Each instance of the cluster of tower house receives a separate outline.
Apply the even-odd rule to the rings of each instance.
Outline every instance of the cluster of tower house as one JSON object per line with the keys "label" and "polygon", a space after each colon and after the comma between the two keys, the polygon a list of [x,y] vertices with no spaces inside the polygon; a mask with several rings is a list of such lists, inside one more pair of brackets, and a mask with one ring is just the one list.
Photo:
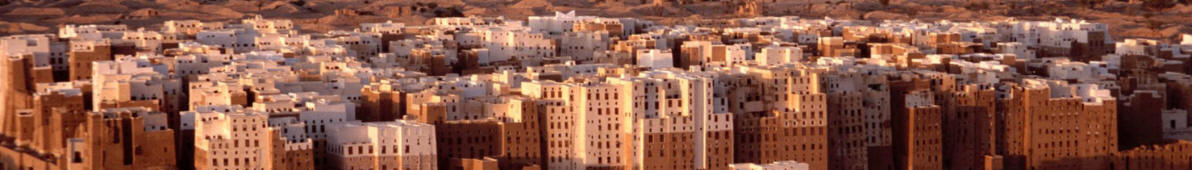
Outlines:
{"label": "cluster of tower house", "polygon": [[559,12],[552,16],[534,16],[524,20],[489,17],[434,18],[423,25],[368,23],[349,31],[306,33],[289,20],[254,17],[231,23],[188,20],[166,21],[157,31],[118,25],[66,25],[55,34],[10,35],[0,39],[0,166],[4,169],[476,169],[931,169],[1192,169],[1192,128],[1187,110],[1192,108],[1192,35],[1183,35],[1183,43],[1138,39],[1113,40],[1106,25],[1079,20],[962,22],[870,21],[778,17],[696,20],[672,26],[641,19],[585,16]]}

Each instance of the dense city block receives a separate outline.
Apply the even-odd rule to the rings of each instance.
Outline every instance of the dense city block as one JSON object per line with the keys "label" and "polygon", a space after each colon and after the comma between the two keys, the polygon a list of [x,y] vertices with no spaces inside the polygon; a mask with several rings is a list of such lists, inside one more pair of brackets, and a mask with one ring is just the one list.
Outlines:
{"label": "dense city block", "polygon": [[662,24],[648,19],[583,16],[569,10],[522,20],[499,17],[439,17],[423,23],[377,22],[326,32],[303,31],[291,20],[251,16],[235,22],[171,20],[147,29],[118,24],[61,25],[56,33],[11,35],[0,39],[0,169],[296,170],[301,169],[388,170],[465,169],[820,170],[1121,170],[1192,169],[1192,115],[1192,35],[1184,34],[1180,40],[1116,38],[1106,24],[1076,19],[973,21],[861,20],[789,17],[760,17],[692,20],[682,24]]}

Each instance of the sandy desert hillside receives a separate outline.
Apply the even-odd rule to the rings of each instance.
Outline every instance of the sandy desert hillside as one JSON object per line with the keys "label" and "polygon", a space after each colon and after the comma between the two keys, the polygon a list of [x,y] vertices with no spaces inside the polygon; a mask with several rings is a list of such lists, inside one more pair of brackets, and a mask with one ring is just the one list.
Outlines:
{"label": "sandy desert hillside", "polygon": [[998,20],[1010,18],[1025,20],[1048,20],[1058,17],[1082,18],[1111,25],[1116,38],[1135,37],[1170,39],[1181,33],[1192,32],[1192,6],[1174,3],[1159,7],[1150,7],[1141,2],[1122,2],[1115,0],[1010,0],[1006,1],[984,0],[586,0],[276,0],[256,1],[234,0],[75,0],[49,1],[45,0],[0,0],[0,35],[52,32],[60,25],[73,24],[122,24],[156,30],[154,24],[165,20],[196,19],[206,21],[231,21],[258,14],[271,18],[290,18],[302,26],[303,31],[316,32],[353,28],[360,23],[390,20],[415,24],[425,22],[427,18],[450,16],[501,16],[523,20],[526,16],[551,14],[555,11],[575,11],[582,15],[647,18],[665,23],[675,23],[694,18],[728,18],[765,15],[769,16],[790,15],[819,18],[824,17],[876,20]]}

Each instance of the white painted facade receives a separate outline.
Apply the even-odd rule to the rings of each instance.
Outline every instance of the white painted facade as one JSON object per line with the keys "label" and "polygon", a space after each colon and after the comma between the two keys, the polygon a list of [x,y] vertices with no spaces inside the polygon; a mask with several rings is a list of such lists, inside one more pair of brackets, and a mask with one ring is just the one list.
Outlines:
{"label": "white painted facade", "polygon": [[381,157],[398,157],[401,167],[393,167],[400,169],[438,169],[435,129],[432,125],[412,121],[398,120],[393,122],[371,122],[367,123],[355,122],[348,122],[336,124],[331,127],[328,139],[327,153],[340,159],[347,159],[364,157],[366,159],[370,157],[379,164],[393,164],[393,162],[380,162],[384,161],[392,161]]}
{"label": "white painted facade", "polygon": [[657,69],[672,68],[674,64],[673,55],[670,51],[664,51],[656,49],[644,49],[642,50],[637,50],[637,60],[636,65],[641,66],[652,69]]}
{"label": "white painted facade", "polygon": [[757,53],[755,59],[756,63],[763,65],[777,65],[784,64],[797,63],[803,59],[803,53],[802,48],[798,47],[780,46],[766,46],[761,49],[760,53]]}
{"label": "white painted facade", "polygon": [[810,168],[809,164],[795,161],[780,161],[767,164],[745,163],[730,164],[729,167],[733,170],[809,170]]}
{"label": "white painted facade", "polygon": [[270,152],[272,143],[269,137],[268,114],[249,110],[236,105],[214,105],[199,107],[191,111],[182,112],[182,129],[193,129],[195,134],[194,144],[196,157],[195,164],[206,169],[267,169],[271,168],[272,157]]}
{"label": "white painted facade", "polygon": [[93,74],[91,82],[92,86],[93,99],[92,104],[94,109],[99,109],[100,104],[106,102],[121,102],[147,100],[165,99],[167,92],[181,92],[180,82],[168,79],[168,67],[164,64],[155,64],[144,58],[120,57],[116,60],[112,61],[100,61],[94,62],[92,70]]}

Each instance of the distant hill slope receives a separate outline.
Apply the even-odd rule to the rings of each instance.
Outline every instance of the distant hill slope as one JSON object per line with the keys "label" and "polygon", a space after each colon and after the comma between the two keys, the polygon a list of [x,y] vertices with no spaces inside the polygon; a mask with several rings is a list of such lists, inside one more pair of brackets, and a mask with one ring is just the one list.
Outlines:
{"label": "distant hill slope", "polygon": [[[167,20],[194,19],[208,21],[234,21],[256,13],[271,18],[290,18],[303,25],[303,31],[320,32],[336,29],[348,30],[360,23],[390,20],[412,24],[422,24],[428,18],[457,15],[502,16],[513,19],[521,19],[534,15],[548,15],[556,11],[576,11],[581,15],[591,15],[615,17],[636,17],[657,20],[663,23],[673,23],[690,17],[709,18],[726,18],[748,16],[736,13],[738,7],[746,1],[757,1],[763,3],[762,15],[774,16],[786,15],[859,19],[980,20],[1003,19],[1009,17],[1033,20],[1047,20],[1057,17],[1083,18],[1112,25],[1117,37],[1172,38],[1178,34],[1192,32],[1192,6],[1180,5],[1161,10],[1149,9],[1138,3],[1127,3],[1110,0],[1098,4],[1082,5],[1074,0],[1031,1],[1027,0],[891,0],[884,6],[880,0],[730,0],[714,2],[696,2],[692,0],[623,0],[615,2],[600,0],[270,0],[258,1],[236,0],[80,0],[36,1],[8,0],[0,3],[0,35],[51,32],[62,24],[108,24],[119,23],[152,29],[156,23]],[[344,9],[354,12],[352,16],[336,17],[336,12]]]}

